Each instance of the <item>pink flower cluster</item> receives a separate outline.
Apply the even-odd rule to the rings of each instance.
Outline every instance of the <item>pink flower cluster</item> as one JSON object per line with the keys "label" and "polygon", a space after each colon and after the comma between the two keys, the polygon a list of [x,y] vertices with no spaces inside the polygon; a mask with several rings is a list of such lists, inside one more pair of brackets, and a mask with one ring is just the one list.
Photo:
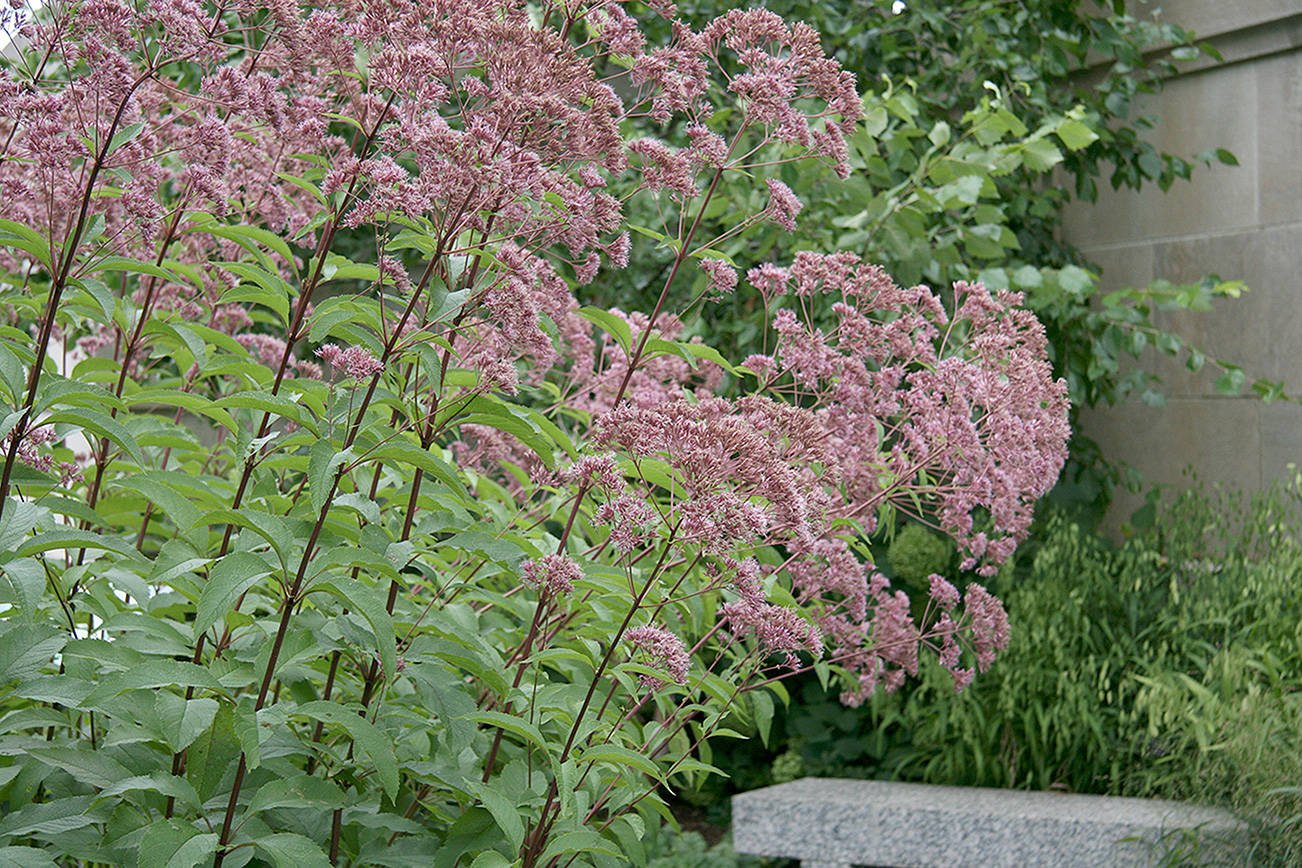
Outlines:
{"label": "pink flower cluster", "polygon": [[362,346],[352,346],[341,350],[337,345],[328,344],[316,349],[316,356],[322,359],[335,372],[344,374],[347,378],[361,381],[372,377],[383,369],[383,364]]}
{"label": "pink flower cluster", "polygon": [[[1066,456],[1066,387],[1050,375],[1042,329],[1032,316],[1016,308],[1019,297],[964,284],[956,286],[952,314],[927,287],[900,288],[881,270],[849,255],[801,253],[790,267],[764,266],[748,275],[776,306],[783,297],[799,299],[802,312],[828,298],[833,327],[827,332],[809,326],[793,308],[779,308],[772,319],[776,338],[773,354],[746,359],[759,378],[764,393],[730,401],[687,389],[689,371],[663,367],[625,401],[598,414],[591,434],[598,445],[639,462],[653,458],[671,475],[643,480],[668,502],[668,513],[632,515],[630,494],[619,490],[598,508],[598,519],[622,530],[614,544],[623,555],[667,537],[720,563],[736,596],[719,610],[731,631],[795,666],[798,653],[824,654],[856,674],[856,685],[843,699],[857,704],[877,689],[893,690],[918,669],[920,652],[932,649],[962,687],[1007,644],[1007,620],[998,601],[975,583],[962,595],[945,578],[932,576],[929,613],[919,624],[910,599],[856,555],[839,523],[852,518],[870,531],[883,504],[909,513],[921,507],[965,548],[965,568],[990,573],[1026,533],[1034,503],[1052,484]],[[776,542],[790,554],[783,566],[799,609],[766,601],[747,551]],[[966,647],[976,665],[962,665]]]}
{"label": "pink flower cluster", "polygon": [[521,567],[521,576],[527,583],[544,591],[552,596],[573,591],[574,583],[582,579],[582,569],[576,561],[562,554],[551,554],[539,558],[525,561]]}
{"label": "pink flower cluster", "polygon": [[[689,658],[682,640],[671,631],[652,625],[630,628],[625,634],[624,639],[635,655],[645,658],[652,666],[665,672],[678,684],[685,684],[690,664]],[[642,674],[638,677],[645,688],[653,690],[663,686],[663,681],[650,675]]]}
{"label": "pink flower cluster", "polygon": [[[964,569],[978,567],[989,575],[1027,533],[1035,501],[1050,489],[1065,461],[1068,434],[1066,386],[1051,377],[1043,329],[1032,314],[1017,307],[1022,296],[1004,291],[994,296],[979,284],[956,284],[952,316],[926,287],[900,288],[878,267],[861,264],[853,255],[801,252],[789,269],[753,269],[748,278],[772,298],[785,294],[810,299],[829,295],[841,299],[830,306],[838,321],[830,334],[802,324],[793,309],[778,309],[773,321],[778,340],[771,362],[771,387],[783,390],[782,377],[790,377],[791,387],[819,398],[821,419],[838,460],[846,514],[860,514],[886,500],[909,512],[918,492],[929,493],[937,520],[967,551]],[[989,514],[991,526],[979,530],[972,519],[979,510]]]}
{"label": "pink flower cluster", "polygon": [[[44,451],[40,448],[61,439],[50,425],[28,429],[18,442],[16,455],[17,460],[42,473],[52,473],[57,471],[60,485],[66,486],[82,480],[81,468],[74,462],[57,462],[52,454]],[[11,447],[13,435],[12,430],[0,442],[0,454],[7,453]]]}

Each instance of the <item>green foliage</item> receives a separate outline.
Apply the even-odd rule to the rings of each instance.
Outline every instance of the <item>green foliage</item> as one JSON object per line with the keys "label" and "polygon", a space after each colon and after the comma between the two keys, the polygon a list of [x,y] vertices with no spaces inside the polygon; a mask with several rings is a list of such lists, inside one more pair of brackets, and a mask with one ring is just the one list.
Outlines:
{"label": "green foliage", "polygon": [[913,587],[926,588],[930,574],[949,575],[953,566],[955,550],[951,543],[926,529],[923,525],[911,521],[897,533],[887,549],[887,560],[894,576]]}
{"label": "green foliage", "polygon": [[665,827],[656,836],[649,849],[647,868],[777,868],[785,864],[791,864],[789,860],[778,860],[735,854],[732,849],[730,840],[725,839],[711,847],[699,832],[689,831],[680,833]]}
{"label": "green foliage", "polygon": [[1296,578],[1302,571],[1302,475],[1287,488],[1279,487],[1245,504],[1224,492],[1189,491],[1157,509],[1154,521],[1117,549],[1056,510],[1043,520],[1011,575],[1002,573],[994,586],[1004,594],[1014,639],[1004,657],[959,696],[936,666],[924,666],[924,678],[893,695],[879,695],[858,712],[838,705],[813,678],[793,687],[793,705],[775,721],[771,754],[738,749],[716,760],[746,787],[775,782],[797,751],[804,774],[872,777],[946,784],[1048,789],[1187,799],[1226,805],[1251,822],[1259,864],[1292,865],[1302,852],[1297,822],[1283,823],[1300,812],[1298,784],[1302,775],[1302,595]]}

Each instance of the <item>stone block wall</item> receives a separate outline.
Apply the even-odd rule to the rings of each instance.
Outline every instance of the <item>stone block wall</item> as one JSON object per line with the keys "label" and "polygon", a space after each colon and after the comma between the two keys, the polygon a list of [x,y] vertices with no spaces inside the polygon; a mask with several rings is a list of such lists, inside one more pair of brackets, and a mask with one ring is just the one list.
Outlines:
{"label": "stone block wall", "polygon": [[[1192,182],[1178,182],[1165,195],[1153,185],[1140,192],[1112,190],[1104,178],[1097,204],[1074,203],[1066,215],[1062,234],[1101,267],[1104,290],[1144,285],[1157,278],[1190,283],[1209,273],[1245,281],[1252,290],[1237,300],[1222,300],[1214,313],[1169,315],[1163,324],[1214,355],[1242,366],[1249,378],[1284,380],[1290,393],[1302,395],[1302,0],[1167,0],[1162,15],[1216,46],[1225,60],[1200,59],[1138,108],[1161,119],[1149,136],[1157,148],[1188,158],[1205,148],[1228,148],[1240,165],[1197,167]],[[1168,406],[1154,409],[1139,402],[1085,413],[1081,430],[1101,443],[1106,454],[1141,469],[1147,482],[1180,484],[1186,467],[1195,466],[1201,478],[1254,490],[1283,475],[1290,461],[1302,465],[1302,406],[1281,402],[1265,405],[1252,396],[1232,398],[1216,394],[1211,366],[1191,375],[1181,363],[1153,353],[1146,361],[1163,376]],[[1113,508],[1112,525],[1128,516],[1141,501],[1122,494]],[[1137,4],[1136,15],[1152,8]]]}

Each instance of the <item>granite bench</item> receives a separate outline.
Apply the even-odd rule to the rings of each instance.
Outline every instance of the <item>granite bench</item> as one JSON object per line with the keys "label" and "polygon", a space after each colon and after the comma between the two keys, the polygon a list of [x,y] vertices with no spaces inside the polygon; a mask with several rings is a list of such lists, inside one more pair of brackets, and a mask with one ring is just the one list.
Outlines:
{"label": "granite bench", "polygon": [[738,795],[732,798],[733,845],[737,853],[799,859],[803,868],[1063,868],[1088,868],[1155,865],[1176,851],[1193,855],[1192,864],[1241,864],[1247,849],[1247,827],[1223,811],[1176,802],[1131,798],[837,779],[807,778]]}

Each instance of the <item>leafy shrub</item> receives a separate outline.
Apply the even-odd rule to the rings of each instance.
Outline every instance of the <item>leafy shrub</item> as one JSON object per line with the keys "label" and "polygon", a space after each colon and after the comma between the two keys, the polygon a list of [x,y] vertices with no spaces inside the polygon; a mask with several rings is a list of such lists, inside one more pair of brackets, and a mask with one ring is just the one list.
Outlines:
{"label": "leafy shrub", "polygon": [[945,540],[929,531],[919,523],[909,522],[897,533],[887,549],[887,560],[894,576],[905,582],[911,587],[925,587],[931,574],[950,574],[953,563],[953,549]]}
{"label": "leafy shrub", "polygon": [[[1011,574],[1001,573],[996,583],[1007,603],[1013,640],[996,668],[959,696],[932,666],[897,694],[876,696],[858,713],[831,702],[817,679],[793,686],[793,708],[774,724],[773,749],[785,767],[796,750],[806,774],[911,780],[942,784],[997,786],[1189,799],[1228,806],[1253,823],[1260,864],[1295,865],[1302,843],[1297,826],[1283,823],[1299,811],[1296,788],[1302,777],[1302,570],[1301,478],[1244,503],[1236,494],[1194,489],[1159,507],[1152,525],[1117,549],[1056,510],[1042,519]],[[753,787],[777,778],[779,761],[749,747],[728,755],[716,754],[716,763]]]}
{"label": "leafy shrub", "polygon": [[[851,703],[902,683],[932,651],[961,685],[989,667],[1007,639],[1003,607],[982,585],[933,584],[921,614],[862,558],[866,538],[883,517],[920,513],[959,542],[966,567],[988,575],[1013,551],[1066,457],[1066,385],[1052,378],[1043,330],[1015,294],[961,282],[944,297],[903,287],[853,254],[798,252],[788,268],[766,261],[745,274],[767,311],[764,350],[735,365],[714,347],[685,338],[674,312],[698,303],[681,283],[704,275],[712,295],[734,292],[742,277],[719,245],[753,228],[794,225],[801,204],[774,179],[721,235],[701,226],[721,183],[808,158],[848,171],[844,146],[863,113],[852,77],[822,55],[815,32],[762,11],[735,11],[653,46],[617,4],[535,7],[513,2],[221,5],[101,1],[45,6],[35,26],[9,6],[0,22],[24,31],[0,78],[0,269],[0,443],[0,844],[7,860],[122,864],[540,866],[615,865],[668,810],[662,793],[712,774],[710,737],[766,729],[793,669],[836,680]],[[673,261],[646,313],[579,306],[576,292],[627,265],[631,231],[664,243]],[[650,200],[651,222],[633,222],[624,201]],[[637,132],[651,123],[670,143]]]}

